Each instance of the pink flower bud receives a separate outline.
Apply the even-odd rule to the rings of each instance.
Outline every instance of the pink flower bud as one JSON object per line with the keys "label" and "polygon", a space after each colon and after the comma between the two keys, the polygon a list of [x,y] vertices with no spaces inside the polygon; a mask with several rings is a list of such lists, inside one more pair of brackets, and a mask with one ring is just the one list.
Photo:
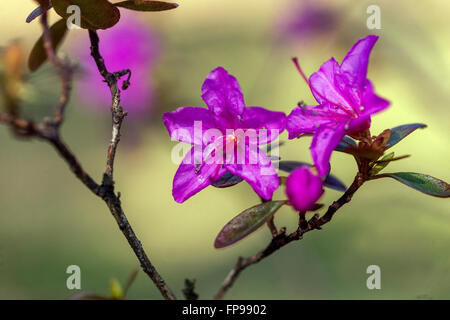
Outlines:
{"label": "pink flower bud", "polygon": [[312,209],[317,201],[322,195],[324,191],[321,178],[311,171],[309,167],[304,166],[295,169],[288,177],[286,181],[286,193],[292,206],[297,210],[301,212],[304,212]]}

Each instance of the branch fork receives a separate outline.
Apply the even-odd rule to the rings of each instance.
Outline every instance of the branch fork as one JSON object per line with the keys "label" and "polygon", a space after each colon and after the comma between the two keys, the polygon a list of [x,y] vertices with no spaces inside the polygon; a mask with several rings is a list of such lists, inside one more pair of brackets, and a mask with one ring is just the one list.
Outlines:
{"label": "branch fork", "polygon": [[111,108],[112,118],[112,137],[108,147],[106,166],[101,185],[97,183],[84,169],[76,157],[63,141],[60,134],[60,128],[64,120],[64,112],[71,93],[74,68],[66,61],[60,60],[56,55],[53,49],[48,22],[47,9],[42,8],[41,23],[43,31],[44,46],[50,63],[57,69],[62,85],[61,96],[53,118],[45,120],[40,124],[33,121],[24,119],[15,114],[0,114],[0,121],[9,125],[15,134],[24,137],[37,137],[50,143],[67,163],[74,174],[91,192],[102,199],[106,204],[139,261],[142,269],[154,283],[164,298],[170,300],[177,299],[151,262],[140,241],[135,234],[121,206],[120,193],[116,195],[114,189],[113,171],[116,152],[120,139],[120,132],[123,121],[127,114],[120,105],[120,91],[116,83],[124,76],[129,76],[123,83],[122,88],[126,89],[130,84],[131,70],[124,70],[109,74],[99,50],[99,38],[95,31],[89,30],[89,35],[91,42],[91,52],[100,73],[111,90],[112,102]]}

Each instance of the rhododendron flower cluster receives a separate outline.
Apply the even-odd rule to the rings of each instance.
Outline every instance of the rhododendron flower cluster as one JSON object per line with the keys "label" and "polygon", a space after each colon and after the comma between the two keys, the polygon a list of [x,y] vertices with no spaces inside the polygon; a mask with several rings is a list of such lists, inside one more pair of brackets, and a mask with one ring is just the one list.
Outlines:
{"label": "rhododendron flower cluster", "polygon": [[[390,162],[404,157],[395,158],[393,152],[382,157],[384,152],[417,128],[423,128],[424,124],[411,124],[384,130],[379,136],[372,136],[370,130],[371,116],[386,109],[390,103],[375,93],[373,84],[367,77],[369,56],[379,36],[369,35],[355,43],[340,64],[333,58],[322,64],[318,71],[306,77],[295,57],[294,62],[299,72],[308,85],[318,105],[298,104],[286,118],[285,113],[272,111],[259,107],[247,107],[237,80],[221,67],[214,70],[207,76],[202,87],[202,97],[208,108],[182,107],[172,112],[164,114],[163,119],[172,139],[188,143],[193,146],[181,162],[173,180],[173,196],[176,202],[183,202],[209,185],[221,188],[233,186],[245,180],[262,200],[260,204],[247,209],[230,221],[221,231],[215,241],[216,248],[222,248],[242,239],[266,222],[275,240],[283,236],[285,231],[278,231],[274,224],[273,215],[282,205],[290,205],[299,215],[299,229],[285,239],[291,239],[313,229],[320,229],[321,225],[328,222],[338,208],[350,200],[352,195],[365,181],[386,177],[391,177],[430,195],[448,197],[450,187],[444,182],[426,175],[411,173],[379,174]],[[290,140],[307,135],[313,135],[310,147],[313,165],[300,161],[292,161],[268,155],[258,147],[276,141],[286,127]],[[330,174],[330,157],[334,150],[352,154],[357,163],[358,171],[354,181],[348,188],[334,176]],[[308,212],[319,210],[324,205],[317,203],[324,193],[324,186],[346,193],[319,219],[317,214],[308,221],[305,217]],[[273,200],[274,193],[282,184],[288,200]],[[283,171],[290,173],[288,177],[278,176],[275,166]]]}
{"label": "rhododendron flower cluster", "polygon": [[[275,139],[285,129],[285,117],[283,113],[271,111],[258,107],[246,107],[240,87],[236,79],[220,66],[209,74],[202,87],[202,97],[208,108],[182,107],[173,112],[164,114],[164,122],[173,139],[195,145],[185,157],[175,175],[173,185],[173,197],[178,202],[182,202],[214,182],[228,172],[247,181],[261,198],[269,200],[279,185],[279,179],[270,160],[260,149],[250,147],[268,143]],[[366,76],[370,52],[378,37],[370,36],[358,41],[347,54],[340,66],[333,58],[323,64],[318,71],[310,76],[308,83],[314,96],[319,104],[315,106],[300,106],[294,109],[287,118],[286,125],[290,139],[307,134],[314,134],[311,149],[312,156],[318,175],[305,167],[296,169],[288,178],[286,184],[286,192],[293,207],[300,212],[310,210],[323,193],[322,180],[326,178],[330,169],[329,160],[332,152],[345,136],[362,137],[370,126],[370,116],[386,108],[390,102],[374,94],[373,86]],[[229,129],[254,130],[256,142],[248,142],[237,135]],[[200,136],[194,134],[196,122],[201,124]],[[236,149],[243,154],[241,163],[237,162]],[[276,129],[276,133],[271,132],[267,135],[267,129]],[[212,129],[217,130],[212,134],[204,134]],[[266,133],[262,140],[261,130]],[[303,72],[297,64],[300,73],[304,76]],[[203,147],[210,151],[205,153]]]}

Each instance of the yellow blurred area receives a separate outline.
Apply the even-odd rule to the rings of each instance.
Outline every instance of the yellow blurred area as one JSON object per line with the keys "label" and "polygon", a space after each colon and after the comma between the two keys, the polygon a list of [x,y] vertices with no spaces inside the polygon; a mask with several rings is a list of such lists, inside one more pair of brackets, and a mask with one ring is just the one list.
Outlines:
{"label": "yellow blurred area", "polygon": [[[369,76],[379,94],[392,102],[391,107],[371,120],[373,135],[398,125],[417,122],[428,124],[427,128],[413,133],[394,148],[396,155],[412,154],[410,158],[390,164],[385,171],[407,171],[425,173],[449,181],[450,49],[449,2],[438,0],[423,2],[399,1],[316,1],[331,10],[340,20],[333,30],[317,33],[309,40],[292,38],[284,41],[278,28],[300,1],[277,0],[181,0],[176,10],[159,13],[142,13],[137,16],[161,34],[163,51],[155,77],[160,98],[150,120],[139,125],[127,120],[116,160],[116,189],[121,192],[124,210],[153,263],[180,298],[185,278],[195,278],[200,299],[211,299],[238,256],[250,256],[270,242],[270,234],[266,227],[231,247],[219,250],[213,248],[215,236],[228,221],[243,210],[258,203],[259,199],[245,182],[226,190],[209,187],[182,204],[176,204],[171,195],[172,179],[178,165],[171,162],[172,142],[162,123],[161,114],[183,106],[205,106],[200,96],[201,85],[208,72],[219,65],[225,67],[239,80],[247,103],[289,113],[300,100],[313,105],[314,99],[289,59],[297,55],[306,74],[310,74],[333,55],[340,62],[354,42],[372,32],[381,36],[370,57]],[[267,299],[387,299],[450,298],[450,216],[448,199],[431,198],[388,178],[368,182],[322,231],[309,232],[303,240],[292,244],[244,272],[229,293],[228,298]],[[83,291],[107,294],[110,278],[117,278],[123,283],[138,263],[106,207],[78,181],[50,146],[40,141],[16,139],[3,124],[0,129],[0,298],[65,299],[75,292],[66,289],[66,267],[73,264],[81,266]],[[74,95],[68,109],[62,135],[88,172],[99,181],[104,168],[107,144],[110,138],[110,116],[106,105],[104,114],[94,115],[81,106],[79,97]],[[0,2],[0,48],[20,38],[29,52],[40,33],[38,20],[26,25],[25,18],[36,7],[33,1]],[[283,160],[311,161],[308,149],[310,138],[287,141],[287,132],[280,138],[287,143],[279,149]],[[332,158],[332,172],[347,184],[351,184],[356,168],[352,157],[336,152]],[[150,280],[141,272],[130,290],[130,298],[161,298]],[[366,268],[370,265],[380,265],[382,277],[382,290],[368,290]],[[366,7],[371,4],[380,5],[382,30],[368,30]],[[294,211],[284,206],[276,216],[276,224],[293,230],[298,220]],[[54,99],[38,93],[32,104],[41,110],[37,114],[51,113]],[[71,57],[70,42],[86,35],[84,30],[72,30],[60,53]],[[34,80],[53,81],[50,85],[57,98],[57,78],[43,74]],[[328,204],[340,196],[339,192],[328,190],[321,202]],[[275,199],[284,199],[283,190],[277,190]]]}

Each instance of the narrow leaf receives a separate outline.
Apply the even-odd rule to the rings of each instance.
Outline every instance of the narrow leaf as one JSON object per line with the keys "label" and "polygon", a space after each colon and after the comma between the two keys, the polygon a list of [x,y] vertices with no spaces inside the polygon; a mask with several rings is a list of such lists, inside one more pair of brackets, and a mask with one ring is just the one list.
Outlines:
{"label": "narrow leaf", "polygon": [[[31,22],[38,17],[43,13],[42,9],[40,6],[38,7],[32,11],[26,19],[26,22],[29,23]],[[53,7],[51,3],[51,1],[48,5],[48,10],[52,8]]]}
{"label": "narrow leaf", "polygon": [[260,227],[280,208],[288,201],[270,201],[255,206],[245,210],[225,225],[216,238],[214,246],[217,248],[223,248],[232,244],[242,239],[258,229]]}
{"label": "narrow leaf", "polygon": [[395,173],[388,173],[377,175],[370,179],[376,179],[380,178],[389,177],[394,179],[408,186],[426,194],[433,196],[445,198],[450,197],[450,188],[449,184],[444,181],[425,174],[416,173],[408,172],[399,172]]}
{"label": "narrow leaf", "polygon": [[371,175],[375,175],[385,168],[390,162],[389,160],[393,159],[394,157],[394,152],[392,152],[382,157],[379,162],[374,165],[370,172]]}
{"label": "narrow leaf", "polygon": [[178,7],[178,4],[174,3],[160,1],[140,0],[132,0],[128,1],[124,1],[113,4],[116,6],[121,7],[132,10],[139,11],[162,11],[174,9]]}
{"label": "narrow leaf", "polygon": [[[338,178],[331,174],[329,174],[325,180],[324,179],[323,185],[328,188],[340,191],[345,191],[346,187]],[[301,166],[305,166],[312,167],[312,165],[308,163],[297,161],[280,161],[279,164],[279,169],[286,172],[290,173],[291,172],[295,169]]]}
{"label": "narrow leaf", "polygon": [[346,149],[351,148],[356,148],[357,146],[357,145],[356,141],[349,137],[345,136],[335,149],[336,151],[345,152],[346,152]]}
{"label": "narrow leaf", "polygon": [[[28,62],[28,66],[31,71],[36,71],[47,59],[47,54],[43,44],[43,36],[41,36],[34,46],[30,54]],[[53,49],[56,51],[61,44],[67,31],[66,23],[64,19],[62,19],[57,22],[51,26],[50,31]]]}
{"label": "narrow leaf", "polygon": [[389,148],[392,147],[418,128],[424,128],[427,126],[424,124],[418,123],[414,123],[412,124],[408,124],[399,126],[391,129],[391,135],[386,145],[388,149]]}
{"label": "narrow leaf", "polygon": [[65,19],[69,19],[73,14],[71,13],[67,13],[67,8],[70,6],[75,5],[80,8],[81,18],[81,27],[85,29],[97,30],[98,29],[108,29],[115,25],[120,19],[120,11],[112,4],[106,0],[52,0],[54,8],[58,15],[59,15]]}
{"label": "narrow leaf", "polygon": [[280,161],[279,164],[279,169],[281,170],[289,173],[299,167],[304,166],[312,167],[312,165],[308,163],[304,162],[296,161]]}
{"label": "narrow leaf", "polygon": [[243,181],[243,179],[235,175],[228,171],[226,173],[213,183],[211,184],[215,187],[220,188],[224,188],[233,186]]}
{"label": "narrow leaf", "polygon": [[347,189],[346,185],[333,175],[329,174],[323,183],[324,186],[329,188],[332,189],[343,192]]}
{"label": "narrow leaf", "polygon": [[273,141],[272,143],[265,145],[266,149],[265,151],[267,155],[270,155],[272,151],[273,150],[278,148],[284,145],[286,143],[283,141],[279,141],[278,143],[274,143]]}

